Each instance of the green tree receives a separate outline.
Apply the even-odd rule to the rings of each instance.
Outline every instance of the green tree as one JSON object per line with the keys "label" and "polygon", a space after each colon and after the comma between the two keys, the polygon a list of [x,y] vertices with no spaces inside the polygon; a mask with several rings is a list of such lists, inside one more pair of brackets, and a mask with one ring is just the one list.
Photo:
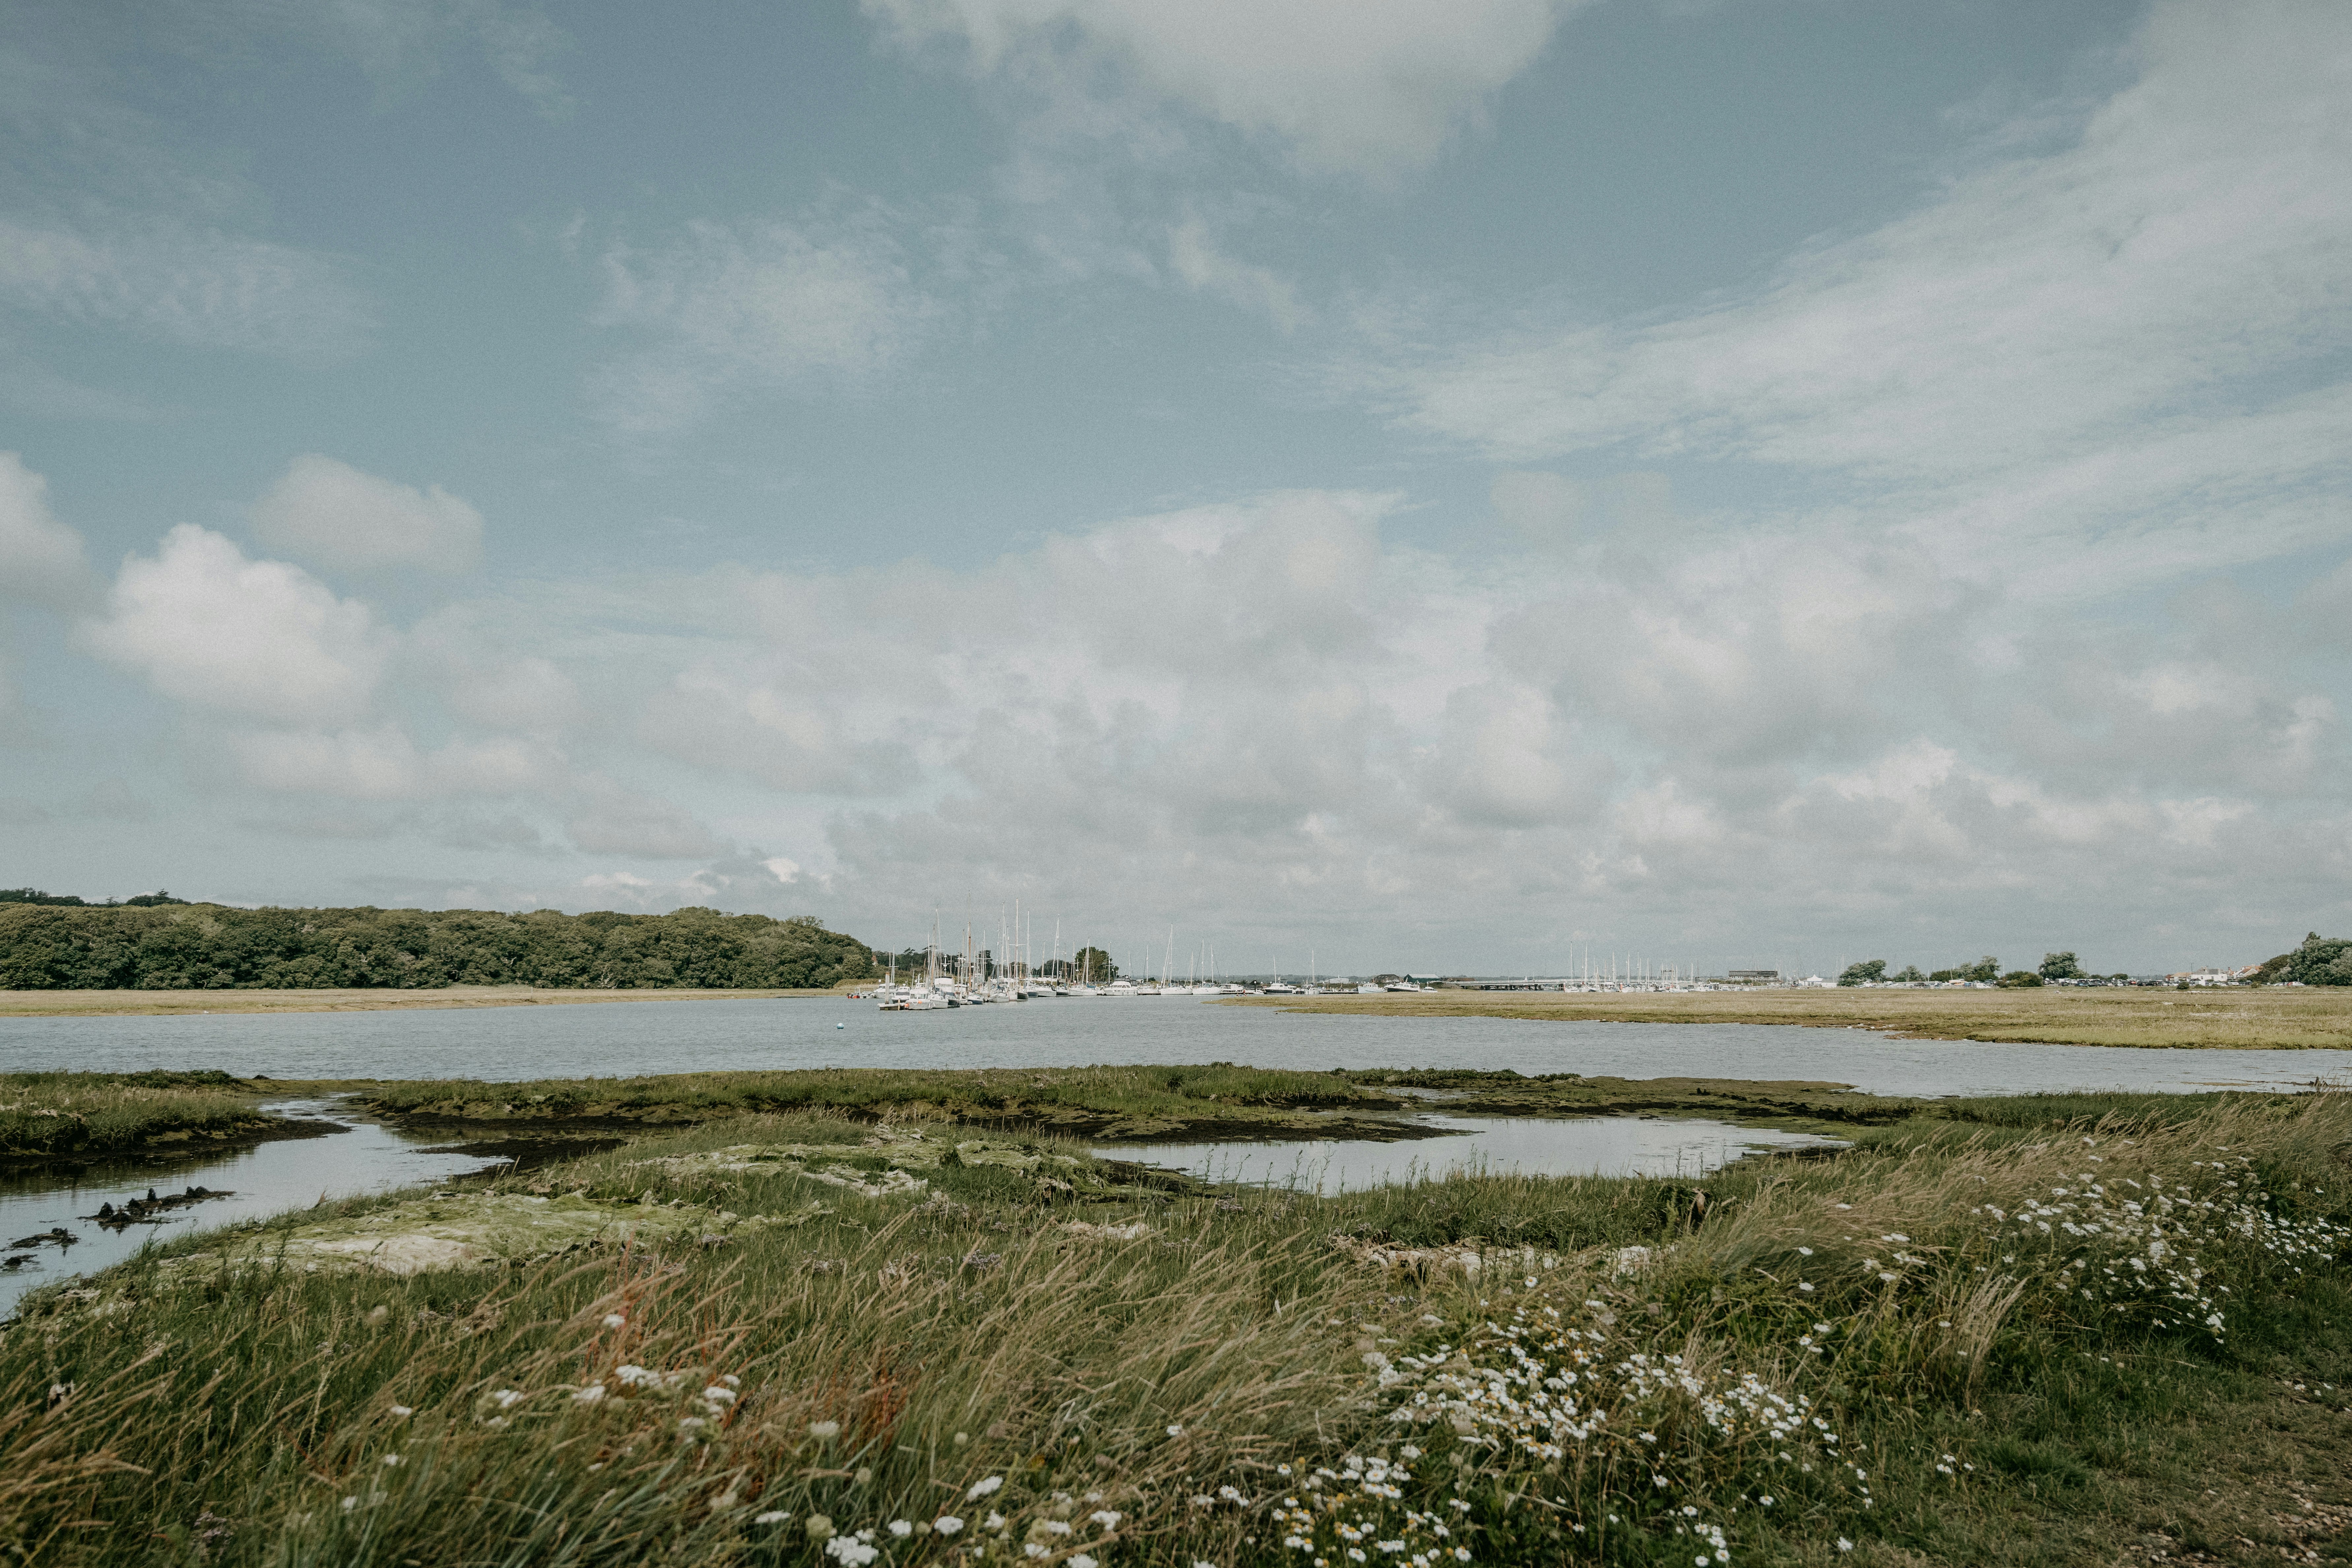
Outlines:
{"label": "green tree", "polygon": [[2038,969],[2039,977],[2046,981],[2084,978],[2084,973],[2078,964],[2075,953],[2070,951],[2046,952]]}
{"label": "green tree", "polygon": [[1106,984],[1118,977],[1119,970],[1108,952],[1089,945],[1079,950],[1073,960],[1072,966],[1077,980],[1087,984]]}
{"label": "green tree", "polygon": [[1997,984],[2003,988],[2016,988],[2039,987],[2044,984],[2042,977],[2036,972],[2020,969],[1999,976]]}
{"label": "green tree", "polygon": [[2323,939],[2315,931],[2296,949],[2264,963],[2258,978],[2272,981],[2296,981],[2307,985],[2352,985],[2352,939]]}
{"label": "green tree", "polygon": [[1841,986],[1856,986],[1883,980],[1887,962],[1880,958],[1851,963],[1841,974],[1837,983]]}
{"label": "green tree", "polygon": [[1981,957],[1972,964],[1963,966],[1958,977],[1977,982],[1993,982],[2000,977],[2000,963],[1996,957],[1989,954]]}
{"label": "green tree", "polygon": [[1888,977],[1892,981],[1898,983],[1918,983],[1928,979],[1915,964],[1907,964],[1903,970]]}
{"label": "green tree", "polygon": [[806,916],[782,920],[697,909],[651,915],[358,909],[240,909],[181,903],[64,906],[0,901],[0,989],[110,988],[180,989],[527,984],[553,987],[822,988],[874,975],[873,956],[864,944]]}

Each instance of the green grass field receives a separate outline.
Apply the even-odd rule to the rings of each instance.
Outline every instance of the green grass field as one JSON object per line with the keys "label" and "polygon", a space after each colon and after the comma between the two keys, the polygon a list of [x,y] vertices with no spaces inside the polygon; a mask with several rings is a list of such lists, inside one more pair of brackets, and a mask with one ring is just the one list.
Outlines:
{"label": "green grass field", "polygon": [[1856,1129],[1846,1154],[1747,1161],[1702,1184],[1474,1176],[1339,1197],[1172,1192],[1045,1134],[811,1111],[730,1117],[476,1191],[331,1205],[230,1237],[191,1236],[80,1288],[47,1290],[0,1337],[0,1552],[52,1563],[1086,1563],[1449,1562],[2004,1563],[2298,1560],[2344,1548],[2351,1479],[2352,1295],[2345,1288],[2352,1094],[2022,1099]]}

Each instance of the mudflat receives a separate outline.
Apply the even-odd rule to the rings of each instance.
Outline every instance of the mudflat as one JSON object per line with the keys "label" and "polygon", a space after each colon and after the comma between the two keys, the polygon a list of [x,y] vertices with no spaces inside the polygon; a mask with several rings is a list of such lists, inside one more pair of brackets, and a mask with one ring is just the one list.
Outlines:
{"label": "mudflat", "polygon": [[2352,1048],[2352,987],[2169,990],[2044,986],[2014,990],[1776,989],[1744,992],[1584,994],[1449,991],[1237,1000],[1228,1005],[1274,1006],[1291,1011],[1396,1016],[1482,1016],[1541,1020],[1781,1025],[1868,1029],[1901,1037],[2148,1047],[2241,1048]]}
{"label": "mudflat", "polygon": [[817,997],[839,995],[840,989],[580,989],[506,985],[457,985],[428,989],[372,988],[324,989],[123,990],[0,990],[0,1017],[227,1013],[328,1012],[476,1007],[623,1002]]}

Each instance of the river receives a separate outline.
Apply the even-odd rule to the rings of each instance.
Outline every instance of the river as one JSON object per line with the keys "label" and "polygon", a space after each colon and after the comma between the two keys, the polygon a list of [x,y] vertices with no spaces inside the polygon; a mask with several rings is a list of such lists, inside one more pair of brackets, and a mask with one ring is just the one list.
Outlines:
{"label": "river", "polygon": [[1068,999],[908,1014],[831,998],[619,1002],[358,1012],[0,1019],[0,1067],[117,1071],[212,1068],[278,1079],[476,1078],[495,1080],[740,1069],[1185,1064],[1222,1061],[1308,1070],[1378,1067],[1460,1068],[1642,1078],[1686,1077],[1832,1081],[1883,1095],[1940,1096],[2085,1089],[2299,1089],[2319,1079],[2352,1079],[2352,1050],[2208,1051],[1891,1039],[1868,1030],[1774,1026],[1331,1016],[1220,1005],[1189,998]]}

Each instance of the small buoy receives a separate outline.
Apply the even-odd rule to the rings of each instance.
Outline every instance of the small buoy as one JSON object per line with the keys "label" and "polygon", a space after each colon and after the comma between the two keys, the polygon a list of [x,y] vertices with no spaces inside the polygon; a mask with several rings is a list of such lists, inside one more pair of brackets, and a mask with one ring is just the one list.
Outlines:
{"label": "small buoy", "polygon": [[845,1028],[845,1024],[838,1022],[836,1024],[836,1028],[839,1029]]}

